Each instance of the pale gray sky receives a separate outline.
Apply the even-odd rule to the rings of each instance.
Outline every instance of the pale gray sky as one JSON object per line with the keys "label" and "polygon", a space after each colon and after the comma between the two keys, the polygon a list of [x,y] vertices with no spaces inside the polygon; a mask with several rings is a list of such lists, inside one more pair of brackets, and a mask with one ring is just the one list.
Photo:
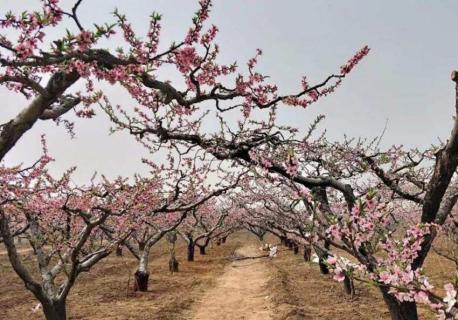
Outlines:
{"label": "pale gray sky", "polygon": [[[384,138],[384,145],[401,144],[408,146],[426,146],[437,141],[437,137],[446,138],[451,127],[454,101],[454,88],[449,76],[451,70],[458,68],[458,44],[456,40],[458,1],[382,0],[378,1],[356,0],[337,1],[287,0],[215,0],[210,20],[221,29],[217,39],[221,47],[222,62],[245,61],[260,47],[265,52],[258,67],[262,72],[271,76],[284,93],[295,92],[303,74],[318,82],[335,71],[358,49],[367,43],[372,48],[371,54],[350,75],[336,93],[318,102],[306,110],[284,108],[280,113],[280,122],[303,128],[308,127],[312,119],[319,114],[327,115],[324,124],[330,138],[339,139],[345,133],[351,136],[376,136],[381,132],[388,118],[388,128]],[[78,165],[76,180],[85,181],[96,171],[112,176],[143,172],[144,168],[139,159],[146,152],[126,135],[108,136],[109,123],[101,112],[94,120],[76,119],[77,139],[71,140],[63,128],[56,128],[53,123],[42,122],[35,126],[6,157],[7,164],[32,161],[40,154],[39,136],[43,133],[47,134],[50,152],[58,160],[53,166],[55,173],[73,165]],[[182,38],[190,24],[190,20],[197,7],[197,1],[187,0],[85,0],[81,6],[80,15],[84,24],[101,23],[112,20],[109,13],[116,7],[126,14],[140,34],[146,31],[148,14],[154,10],[163,14],[163,46]],[[3,104],[0,120],[3,124],[25,104],[22,98],[0,89]],[[38,0],[0,0],[0,12],[4,13],[9,9],[18,12],[38,5]],[[110,89],[114,98],[121,102],[125,97],[116,90]],[[64,4],[70,7],[73,1],[64,0]]]}

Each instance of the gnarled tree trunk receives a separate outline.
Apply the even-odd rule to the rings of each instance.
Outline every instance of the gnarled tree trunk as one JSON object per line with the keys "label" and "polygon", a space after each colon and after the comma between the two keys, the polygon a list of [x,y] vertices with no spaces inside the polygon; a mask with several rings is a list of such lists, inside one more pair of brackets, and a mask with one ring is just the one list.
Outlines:
{"label": "gnarled tree trunk", "polygon": [[415,302],[399,302],[394,295],[389,294],[387,288],[382,287],[380,289],[382,293],[384,301],[388,307],[390,314],[392,320],[418,320],[418,316],[416,304]]}
{"label": "gnarled tree trunk", "polygon": [[135,272],[135,276],[134,291],[137,291],[146,292],[148,289],[149,276],[148,267],[149,249],[146,248],[141,252],[140,257],[139,266],[137,271]]}
{"label": "gnarled tree trunk", "polygon": [[169,268],[170,273],[174,273],[179,271],[179,263],[176,258],[175,249],[176,241],[177,239],[177,235],[176,231],[172,231],[168,233],[167,234],[167,241],[169,242],[170,246],[170,251]]}
{"label": "gnarled tree trunk", "polygon": [[179,263],[176,259],[175,255],[172,255],[169,261],[169,271],[172,273],[178,272],[179,270]]}
{"label": "gnarled tree trunk", "polygon": [[311,246],[307,245],[304,245],[304,250],[303,257],[305,262],[310,262],[311,260]]}
{"label": "gnarled tree trunk", "polygon": [[354,297],[355,291],[353,279],[347,276],[345,276],[344,281],[344,286],[345,292],[346,294],[352,296],[350,297]]}
{"label": "gnarled tree trunk", "polygon": [[187,261],[194,261],[194,259],[195,245],[193,240],[190,240],[188,239],[187,255]]}
{"label": "gnarled tree trunk", "polygon": [[316,247],[316,250],[315,250],[319,258],[319,262],[320,272],[323,274],[329,274],[329,269],[326,263],[326,261],[329,256],[326,250],[330,249],[330,243],[327,241],[325,241],[324,246],[325,250],[323,250],[318,247]]}
{"label": "gnarled tree trunk", "polygon": [[286,239],[286,245],[288,249],[288,250],[292,250],[293,248],[293,241],[289,239]]}
{"label": "gnarled tree trunk", "polygon": [[211,237],[207,237],[203,243],[204,244],[199,244],[197,240],[195,243],[199,248],[199,251],[201,255],[206,255],[206,249],[209,244],[211,239],[209,238]]}
{"label": "gnarled tree trunk", "polygon": [[123,250],[121,245],[118,245],[116,248],[116,256],[123,256]]}
{"label": "gnarled tree trunk", "polygon": [[199,249],[200,256],[201,255],[206,255],[206,246],[204,246],[198,245]]}
{"label": "gnarled tree trunk", "polygon": [[42,306],[44,315],[47,320],[65,320],[67,319],[66,312],[66,303],[65,299],[63,299],[56,301],[52,301],[42,302]]}

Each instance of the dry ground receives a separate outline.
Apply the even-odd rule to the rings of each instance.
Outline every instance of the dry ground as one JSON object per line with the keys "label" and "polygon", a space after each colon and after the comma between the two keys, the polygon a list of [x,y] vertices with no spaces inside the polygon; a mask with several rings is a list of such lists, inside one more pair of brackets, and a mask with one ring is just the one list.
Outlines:
{"label": "dry ground", "polygon": [[[270,276],[270,269],[265,258],[261,259],[249,260],[243,260],[235,261],[225,267],[225,271],[217,280],[213,287],[208,289],[195,306],[192,311],[192,319],[199,320],[211,320],[215,319],[222,320],[242,319],[247,320],[260,320],[273,319],[274,310],[273,305],[269,299],[269,291],[268,284]],[[253,257],[260,255],[259,249],[253,244],[245,244],[236,251],[237,256]]]}
{"label": "dry ground", "polygon": [[[127,319],[188,319],[189,308],[205,289],[212,286],[215,279],[223,273],[225,265],[229,262],[225,257],[231,256],[235,249],[240,246],[240,240],[232,238],[225,246],[209,248],[207,256],[200,256],[196,252],[196,261],[191,263],[185,261],[185,247],[183,242],[178,245],[177,258],[180,263],[180,272],[171,275],[168,270],[168,252],[165,242],[153,248],[150,259],[150,291],[145,293],[133,293],[127,286],[129,279],[136,267],[136,260],[126,252],[124,257],[111,256],[95,266],[89,273],[83,275],[77,280],[77,284],[71,291],[68,302],[68,314],[70,319],[114,319],[118,320]],[[27,292],[19,278],[14,274],[5,255],[0,255],[0,319],[26,319],[31,320],[43,318],[40,312],[33,314],[31,310],[37,303],[31,294]],[[130,278],[130,289],[132,286],[132,276]]]}
{"label": "dry ground", "polygon": [[[297,320],[302,319],[313,320],[332,319],[369,320],[390,319],[387,309],[377,288],[360,283],[355,283],[356,295],[353,299],[344,294],[343,285],[332,280],[332,275],[321,275],[317,265],[303,262],[302,253],[295,255],[286,248],[282,248],[277,259],[271,261],[270,266],[273,270],[270,281],[268,285],[273,293],[272,300],[277,310],[275,320]],[[443,284],[445,280],[448,281],[455,271],[455,267],[450,262],[431,252],[424,266],[426,274],[430,275],[433,283]],[[432,320],[437,318],[429,310],[419,307],[419,316],[420,320]],[[437,290],[442,294],[441,289]]]}
{"label": "dry ground", "polygon": [[[378,290],[357,283],[357,297],[352,300],[344,295],[342,286],[324,275],[320,274],[316,265],[303,262],[301,254],[295,255],[285,248],[281,248],[278,258],[273,260],[261,259],[231,262],[228,258],[236,252],[243,255],[256,255],[263,254],[255,249],[260,245],[254,238],[245,234],[238,234],[229,238],[226,244],[209,248],[207,256],[200,256],[196,253],[196,262],[185,262],[185,243],[180,243],[177,250],[180,263],[180,272],[172,275],[168,272],[168,253],[164,243],[152,249],[150,269],[150,291],[145,293],[133,293],[128,286],[129,276],[135,271],[136,261],[127,253],[122,257],[111,256],[78,279],[76,287],[71,291],[68,303],[69,319],[196,319],[203,320],[216,319],[268,319],[281,320],[315,319],[330,320],[340,319],[359,320],[388,319],[388,315]],[[14,273],[0,247],[0,319],[44,319],[40,313],[33,314],[31,310],[36,304],[36,300],[27,292],[19,279]],[[434,280],[442,280],[453,272],[453,267],[433,254],[426,263],[428,273],[432,272]],[[434,319],[431,314],[421,309],[421,319]],[[24,252],[26,257],[31,252]]]}

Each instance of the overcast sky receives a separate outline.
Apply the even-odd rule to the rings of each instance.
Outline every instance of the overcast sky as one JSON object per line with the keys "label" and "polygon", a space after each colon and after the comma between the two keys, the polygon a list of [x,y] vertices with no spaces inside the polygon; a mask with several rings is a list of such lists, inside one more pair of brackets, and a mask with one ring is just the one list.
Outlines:
{"label": "overcast sky", "polygon": [[[399,144],[422,147],[446,138],[451,128],[454,105],[454,89],[449,73],[458,67],[458,42],[455,37],[458,24],[458,1],[395,0],[371,1],[364,0],[328,1],[296,0],[292,1],[260,0],[215,0],[210,20],[221,30],[216,41],[221,45],[221,62],[244,62],[254,54],[256,47],[265,51],[258,68],[265,74],[269,74],[284,94],[296,91],[303,75],[317,82],[334,72],[357,50],[367,43],[372,52],[350,75],[336,93],[303,110],[295,108],[285,109],[280,113],[280,122],[304,128],[319,114],[327,116],[324,125],[331,139],[340,139],[343,135],[373,137],[379,134],[388,119],[388,127],[384,137],[384,145]],[[63,128],[48,122],[41,122],[26,134],[6,158],[5,164],[30,163],[40,154],[39,137],[44,132],[47,136],[50,152],[56,159],[53,169],[57,172],[74,165],[78,166],[76,180],[85,181],[96,171],[112,176],[145,172],[140,160],[146,153],[131,137],[124,135],[108,136],[109,123],[104,115],[100,113],[94,120],[76,119],[76,137],[72,141]],[[163,14],[163,32],[162,43],[165,47],[174,40],[181,40],[189,27],[191,18],[197,7],[197,1],[179,0],[85,0],[79,10],[83,25],[112,21],[110,13],[116,7],[127,16],[141,35],[146,31],[149,12],[156,11]],[[6,122],[25,105],[24,99],[0,89],[2,100],[0,123]],[[0,13],[10,9],[17,12],[39,6],[39,0],[0,0]],[[113,97],[122,103],[123,95],[110,88]],[[63,0],[65,6],[70,7],[73,1]]]}

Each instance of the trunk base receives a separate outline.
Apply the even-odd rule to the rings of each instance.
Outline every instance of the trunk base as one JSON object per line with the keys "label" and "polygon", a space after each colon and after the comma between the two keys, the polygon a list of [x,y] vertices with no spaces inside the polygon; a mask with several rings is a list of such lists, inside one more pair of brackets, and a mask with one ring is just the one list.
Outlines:
{"label": "trunk base", "polygon": [[174,258],[176,257],[174,257],[169,260],[169,271],[172,273],[179,272],[179,262]]}
{"label": "trunk base", "polygon": [[327,266],[320,257],[319,263],[320,273],[324,275],[329,274],[329,270]]}
{"label": "trunk base", "polygon": [[393,295],[389,294],[387,288],[381,288],[384,300],[389,309],[392,320],[418,320],[418,316],[416,304],[415,302],[399,302]]}
{"label": "trunk base", "polygon": [[311,247],[309,246],[304,246],[304,252],[303,257],[305,262],[310,262],[311,260]]}
{"label": "trunk base", "polygon": [[194,253],[195,249],[194,244],[190,244],[189,246],[188,244],[187,257],[187,261],[191,262],[194,261]]}
{"label": "trunk base", "polygon": [[286,239],[286,245],[288,249],[288,250],[292,250],[293,248],[293,243],[290,239]]}
{"label": "trunk base", "polygon": [[65,320],[67,319],[66,314],[66,306],[65,301],[61,302],[47,303],[42,303],[43,312],[45,316],[46,320]]}
{"label": "trunk base", "polygon": [[329,274],[329,269],[326,263],[326,261],[329,255],[328,256],[327,252],[323,251],[320,249],[316,250],[315,250],[319,258],[319,266],[321,274]]}
{"label": "trunk base", "polygon": [[137,291],[146,292],[148,289],[149,273],[148,272],[136,271],[135,274],[135,280],[134,291]]}
{"label": "trunk base", "polygon": [[353,279],[352,279],[345,275],[344,284],[345,293],[351,297],[352,298],[354,297],[355,293],[355,291]]}

